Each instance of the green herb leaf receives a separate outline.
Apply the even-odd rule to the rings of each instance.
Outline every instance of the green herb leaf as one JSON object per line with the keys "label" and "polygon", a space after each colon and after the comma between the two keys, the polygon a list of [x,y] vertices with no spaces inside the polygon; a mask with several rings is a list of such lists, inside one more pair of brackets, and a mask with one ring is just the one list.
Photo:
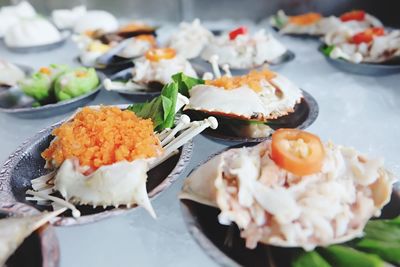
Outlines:
{"label": "green herb leaf", "polygon": [[292,262],[291,266],[294,267],[331,267],[331,266],[319,253],[315,251],[310,251],[312,252],[306,252],[301,254]]}
{"label": "green herb leaf", "polygon": [[364,251],[378,255],[387,261],[395,263],[400,264],[400,217],[390,220],[375,220],[369,221],[364,229],[365,233],[364,237],[355,244],[356,248]]}
{"label": "green herb leaf", "polygon": [[326,56],[329,57],[330,55],[330,54],[335,47],[334,45],[326,45],[321,48],[321,52]]}
{"label": "green herb leaf", "polygon": [[283,28],[285,25],[287,23],[278,16],[274,16],[273,18],[275,22],[276,27],[279,29]]}
{"label": "green herb leaf", "polygon": [[336,267],[362,266],[363,267],[383,267],[387,265],[382,259],[375,255],[362,252],[352,248],[346,246],[338,245],[333,245],[326,248],[321,248],[320,251],[321,255],[324,256],[327,261],[331,264]]}
{"label": "green herb leaf", "polygon": [[190,89],[196,85],[203,84],[204,84],[204,80],[201,79],[188,76],[187,76],[181,72],[172,76],[172,80],[177,84],[179,90],[180,91],[178,92],[187,97],[189,97],[189,93]]}
{"label": "green herb leaf", "polygon": [[152,119],[154,126],[155,131],[161,131],[166,128],[172,128],[174,124],[175,116],[175,110],[178,92],[177,84],[171,83],[164,86],[159,97],[154,98],[151,102],[139,103],[133,104],[128,107],[128,110],[135,112],[137,116],[147,119],[148,118]]}

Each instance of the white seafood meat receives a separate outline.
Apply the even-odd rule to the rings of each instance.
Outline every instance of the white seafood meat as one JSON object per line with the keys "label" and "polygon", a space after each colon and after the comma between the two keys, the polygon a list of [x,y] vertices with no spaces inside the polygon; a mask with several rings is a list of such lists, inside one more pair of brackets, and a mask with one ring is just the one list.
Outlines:
{"label": "white seafood meat", "polygon": [[225,90],[224,88],[211,85],[200,85],[193,87],[189,92],[190,94],[189,103],[184,109],[196,110],[206,112],[211,114],[215,114],[246,119],[256,119],[261,121],[265,121],[269,119],[274,119],[288,114],[294,111],[294,108],[297,103],[300,103],[303,96],[301,90],[292,82],[282,75],[276,74],[276,76],[269,81],[265,79],[261,81],[262,89],[260,92],[256,92],[246,85],[230,90]]}
{"label": "white seafood meat", "polygon": [[218,217],[220,223],[228,225],[235,222],[241,230],[241,237],[245,239],[247,247],[254,248],[258,242],[285,247],[301,247],[307,250],[311,250],[317,246],[324,246],[337,243],[341,243],[362,235],[364,226],[371,217],[379,216],[382,208],[389,201],[392,188],[393,178],[383,167],[382,160],[369,159],[351,148],[328,144],[324,146],[326,154],[321,171],[311,175],[300,177],[281,168],[270,158],[270,141],[266,141],[253,147],[232,149],[222,153],[197,169],[186,180],[180,198],[192,200],[219,208],[221,211]]}

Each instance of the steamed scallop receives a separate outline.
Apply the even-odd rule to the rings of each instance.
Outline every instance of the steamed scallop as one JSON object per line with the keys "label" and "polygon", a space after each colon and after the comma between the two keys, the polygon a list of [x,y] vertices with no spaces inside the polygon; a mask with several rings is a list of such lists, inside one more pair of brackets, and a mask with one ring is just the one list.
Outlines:
{"label": "steamed scallop", "polygon": [[[258,242],[276,246],[289,247],[301,247],[309,251],[318,246],[326,246],[331,244],[340,243],[362,236],[364,226],[371,217],[379,216],[383,207],[389,202],[392,188],[392,176],[384,169],[382,160],[367,158],[352,148],[335,145],[331,143],[321,145],[321,164],[318,170],[306,175],[300,175],[288,170],[286,166],[276,159],[273,152],[273,141],[268,140],[253,147],[246,147],[228,150],[213,158],[193,172],[186,180],[180,198],[191,200],[220,209],[219,222],[225,225],[236,223],[241,231],[240,236],[245,239],[247,248],[255,248]],[[307,141],[297,139],[294,143],[290,140],[281,140],[279,145],[307,157]],[[306,170],[305,166],[300,164],[300,167]]]}
{"label": "steamed scallop", "polygon": [[246,75],[233,77],[225,76],[212,80],[206,80],[204,85],[198,85],[193,87],[189,92],[190,96],[189,103],[184,109],[201,111],[207,113],[248,120],[266,121],[270,119],[274,119],[288,114],[294,111],[295,105],[300,102],[303,96],[300,89],[284,76],[267,70],[261,71],[253,71]]}

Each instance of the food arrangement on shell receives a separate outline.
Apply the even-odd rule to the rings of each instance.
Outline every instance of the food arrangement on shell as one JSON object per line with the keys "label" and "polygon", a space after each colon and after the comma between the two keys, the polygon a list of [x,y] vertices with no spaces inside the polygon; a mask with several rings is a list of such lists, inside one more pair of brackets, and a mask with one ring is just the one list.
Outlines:
{"label": "food arrangement on shell", "polygon": [[[224,151],[215,155],[192,172],[185,181],[180,197],[182,201],[182,211],[189,228],[198,230],[194,236],[201,246],[220,263],[233,261],[246,266],[257,265],[268,259],[269,266],[346,266],[350,262],[360,267],[363,261],[373,261],[384,266],[386,262],[399,263],[394,249],[380,248],[381,242],[392,242],[382,236],[392,234],[391,230],[398,229],[399,211],[395,208],[398,204],[398,189],[393,189],[394,176],[384,168],[382,159],[371,159],[351,148],[328,143],[323,144],[318,137],[305,131],[289,129],[280,129],[274,133],[271,140],[249,146],[238,146]],[[223,259],[219,259],[212,252],[213,248],[219,250]],[[381,216],[388,220],[369,220]],[[398,241],[393,241],[392,246],[398,246]]]}
{"label": "food arrangement on shell", "polygon": [[[348,119],[362,112],[353,107],[371,97],[371,92],[355,96],[351,91],[343,95],[342,84],[351,87],[353,77],[340,73],[322,77],[326,67],[308,72],[315,59],[305,47],[318,45],[316,41],[279,36],[286,35],[319,37],[323,43],[318,49],[331,64],[347,72],[373,76],[399,73],[400,39],[399,30],[387,27],[375,16],[363,10],[353,10],[337,15],[326,16],[315,12],[292,15],[279,10],[268,22],[278,33],[239,20],[213,27],[207,22],[196,19],[168,28],[160,22],[124,21],[105,10],[87,9],[84,5],[52,11],[50,19],[39,14],[27,1],[16,5],[0,8],[0,36],[9,52],[0,62],[0,111],[25,119],[12,118],[12,124],[21,123],[17,137],[31,128],[31,122],[26,119],[39,118],[38,125],[55,123],[49,117],[70,112],[63,120],[45,128],[26,141],[9,157],[0,170],[0,207],[4,217],[0,221],[3,230],[0,262],[10,266],[59,266],[58,246],[50,225],[87,227],[83,236],[96,227],[129,221],[130,229],[112,229],[115,235],[134,232],[131,242],[136,252],[138,239],[144,257],[161,254],[143,263],[140,257],[137,264],[144,265],[156,262],[170,266],[169,251],[179,255],[183,240],[189,250],[187,230],[215,263],[224,266],[290,266],[294,267],[365,266],[396,266],[400,264],[399,194],[395,166],[393,174],[385,168],[382,159],[370,157],[349,146],[355,139],[342,129]],[[386,146],[373,139],[366,146],[362,139],[378,130],[372,125],[368,130],[350,133],[360,135],[359,151],[370,151]],[[41,51],[40,62],[31,62],[37,71],[14,62],[13,53],[27,53],[27,61]],[[323,141],[331,130],[339,132],[345,146]],[[375,92],[376,104],[394,105],[386,92]],[[332,103],[344,106],[327,128],[327,113],[337,109]],[[97,247],[87,248],[83,239],[77,239],[76,247],[81,254]],[[201,157],[225,147],[226,148],[195,168]],[[45,52],[57,49],[52,60],[61,64],[48,64]],[[323,83],[337,82],[337,92],[328,92]],[[124,234],[114,246],[118,251],[129,236]],[[96,232],[96,242],[111,232]],[[171,247],[165,245],[165,236],[174,237]],[[68,229],[58,231],[64,244]],[[84,67],[63,65],[67,58],[73,63]],[[309,126],[321,136],[304,131]],[[60,55],[73,46],[73,54]],[[182,263],[195,263],[191,259],[182,259]],[[91,99],[96,101],[93,106],[86,106]],[[70,37],[72,42],[61,47]],[[241,143],[233,147],[226,147],[232,143]],[[381,88],[388,85],[383,79]],[[120,258],[112,263],[121,264]]]}

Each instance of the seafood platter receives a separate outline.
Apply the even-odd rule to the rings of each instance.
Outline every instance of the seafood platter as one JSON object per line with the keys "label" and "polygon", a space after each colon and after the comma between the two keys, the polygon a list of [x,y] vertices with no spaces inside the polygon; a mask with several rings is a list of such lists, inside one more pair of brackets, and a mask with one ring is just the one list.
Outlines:
{"label": "seafood platter", "polygon": [[293,267],[400,266],[400,197],[399,176],[400,92],[398,86],[400,75],[400,30],[385,24],[385,19],[368,10],[348,9],[340,13],[294,12],[278,9],[258,23],[238,21],[208,21],[195,18],[177,23],[119,17],[108,11],[79,5],[66,9],[52,9],[49,15],[41,13],[29,2],[24,1],[0,8],[0,141],[0,266],[84,266],[250,266]]}

